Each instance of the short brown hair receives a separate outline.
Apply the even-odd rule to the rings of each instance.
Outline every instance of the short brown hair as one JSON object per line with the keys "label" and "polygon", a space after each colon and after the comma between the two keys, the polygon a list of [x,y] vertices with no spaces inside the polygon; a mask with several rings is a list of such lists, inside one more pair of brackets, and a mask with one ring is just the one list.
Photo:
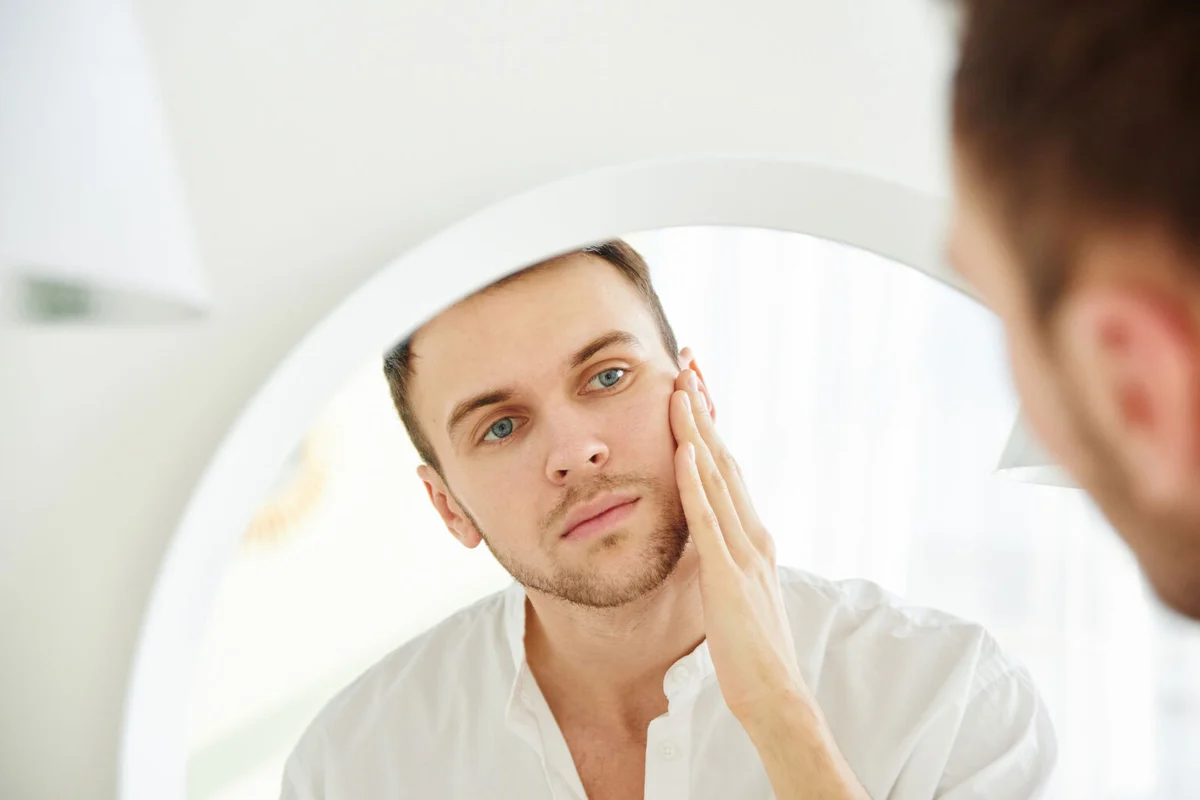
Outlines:
{"label": "short brown hair", "polygon": [[964,15],[960,58],[953,82],[953,124],[955,144],[997,202],[1007,237],[1024,269],[1036,315],[1044,324],[1069,285],[1083,234],[1102,225],[1124,223],[1156,225],[1175,238],[1185,251],[1200,252],[1200,3],[1195,0],[957,0]]}
{"label": "short brown hair", "polygon": [[[483,294],[515,281],[536,271],[553,266],[562,258],[578,254],[594,255],[608,262],[636,287],[654,317],[664,347],[673,359],[678,355],[678,343],[652,283],[648,265],[635,249],[622,240],[613,240],[582,248],[527,267],[498,280],[471,296]],[[414,372],[412,346],[415,331],[390,350],[385,357],[383,365],[393,402],[413,444],[423,462],[441,473],[441,467],[431,443],[422,430],[409,401],[411,382]]]}

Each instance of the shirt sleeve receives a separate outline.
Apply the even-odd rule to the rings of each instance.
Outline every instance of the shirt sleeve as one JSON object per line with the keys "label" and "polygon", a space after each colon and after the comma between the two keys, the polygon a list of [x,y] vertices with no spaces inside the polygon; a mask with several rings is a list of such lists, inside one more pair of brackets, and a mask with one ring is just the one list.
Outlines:
{"label": "shirt sleeve", "polygon": [[935,795],[940,800],[1026,800],[1039,797],[1044,792],[1057,758],[1057,744],[1048,712],[1028,673],[1023,667],[1009,665],[1001,674],[986,683],[969,698]]}
{"label": "shirt sleeve", "polygon": [[324,749],[321,745],[321,732],[317,730],[310,730],[303,736],[286,761],[282,778],[280,800],[326,800],[326,794],[324,790]]}

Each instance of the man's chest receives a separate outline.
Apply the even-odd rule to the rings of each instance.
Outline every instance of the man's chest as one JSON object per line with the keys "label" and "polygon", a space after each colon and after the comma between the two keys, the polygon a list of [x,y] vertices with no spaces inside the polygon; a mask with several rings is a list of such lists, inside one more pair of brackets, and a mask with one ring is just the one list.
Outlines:
{"label": "man's chest", "polygon": [[574,770],[588,800],[627,800],[632,797],[653,800],[672,800],[676,798],[766,798],[771,796],[766,774],[751,744],[739,731],[708,730],[692,736],[671,717],[653,720],[641,737],[613,735],[568,725],[559,729],[570,758],[570,764],[560,763],[560,771]]}
{"label": "man's chest", "polygon": [[739,797],[754,798],[770,796],[766,775],[750,740],[723,704],[714,680],[712,686],[690,695],[675,698],[668,708],[647,708],[641,728],[633,725],[616,726],[600,724],[594,712],[561,706],[553,712],[539,692],[528,695],[528,721],[515,729],[541,758],[556,800],[627,798],[662,800],[685,797],[701,799]]}
{"label": "man's chest", "polygon": [[589,800],[625,800],[644,797],[646,758],[645,736],[638,738],[599,735],[579,729],[562,731],[579,779]]}

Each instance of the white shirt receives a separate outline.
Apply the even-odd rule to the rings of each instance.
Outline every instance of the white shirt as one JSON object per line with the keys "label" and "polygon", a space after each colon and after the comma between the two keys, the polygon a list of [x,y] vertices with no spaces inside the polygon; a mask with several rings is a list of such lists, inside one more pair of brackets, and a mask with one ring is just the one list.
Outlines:
{"label": "white shirt", "polygon": [[[1057,748],[1049,718],[1026,670],[1008,658],[981,627],[933,610],[905,608],[874,584],[863,581],[830,582],[802,572],[780,568],[780,581],[802,671],[845,758],[874,800],[1024,799],[1037,796],[1054,763]],[[567,745],[524,658],[525,592],[517,583],[474,604],[391,653],[333,699],[306,731],[285,766],[283,800],[371,800],[375,798],[500,798],[580,800],[586,797]],[[669,711],[649,724],[645,768],[645,800],[771,798],[772,790],[756,749],[723,701],[705,642],[668,669],[663,684]]]}

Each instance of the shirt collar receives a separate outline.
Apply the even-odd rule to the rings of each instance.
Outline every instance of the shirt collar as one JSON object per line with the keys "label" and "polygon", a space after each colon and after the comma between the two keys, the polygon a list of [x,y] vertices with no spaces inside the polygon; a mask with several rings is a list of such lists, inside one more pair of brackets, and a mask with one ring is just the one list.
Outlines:
{"label": "shirt collar", "polygon": [[515,670],[515,674],[519,676],[525,664],[525,648],[524,641],[526,618],[526,594],[520,583],[514,581],[506,591],[504,601],[504,630],[512,656]]}
{"label": "shirt collar", "polygon": [[503,629],[514,663],[513,679],[506,704],[505,719],[508,727],[519,735],[539,753],[544,752],[535,712],[531,705],[531,698],[539,694],[533,676],[526,663],[524,647],[525,607],[526,596],[522,586],[515,581],[505,592],[503,606]]}
{"label": "shirt collar", "polygon": [[[692,651],[678,660],[668,669],[663,681],[663,690],[669,701],[699,688],[714,673],[714,669],[707,641],[705,639]],[[517,694],[516,690],[527,667],[524,641],[527,615],[527,596],[522,586],[514,581],[506,591],[504,606],[504,629],[513,660],[514,668],[513,696]]]}
{"label": "shirt collar", "polygon": [[715,672],[706,638],[692,651],[675,662],[666,672],[663,683],[663,689],[669,704],[696,693]]}

